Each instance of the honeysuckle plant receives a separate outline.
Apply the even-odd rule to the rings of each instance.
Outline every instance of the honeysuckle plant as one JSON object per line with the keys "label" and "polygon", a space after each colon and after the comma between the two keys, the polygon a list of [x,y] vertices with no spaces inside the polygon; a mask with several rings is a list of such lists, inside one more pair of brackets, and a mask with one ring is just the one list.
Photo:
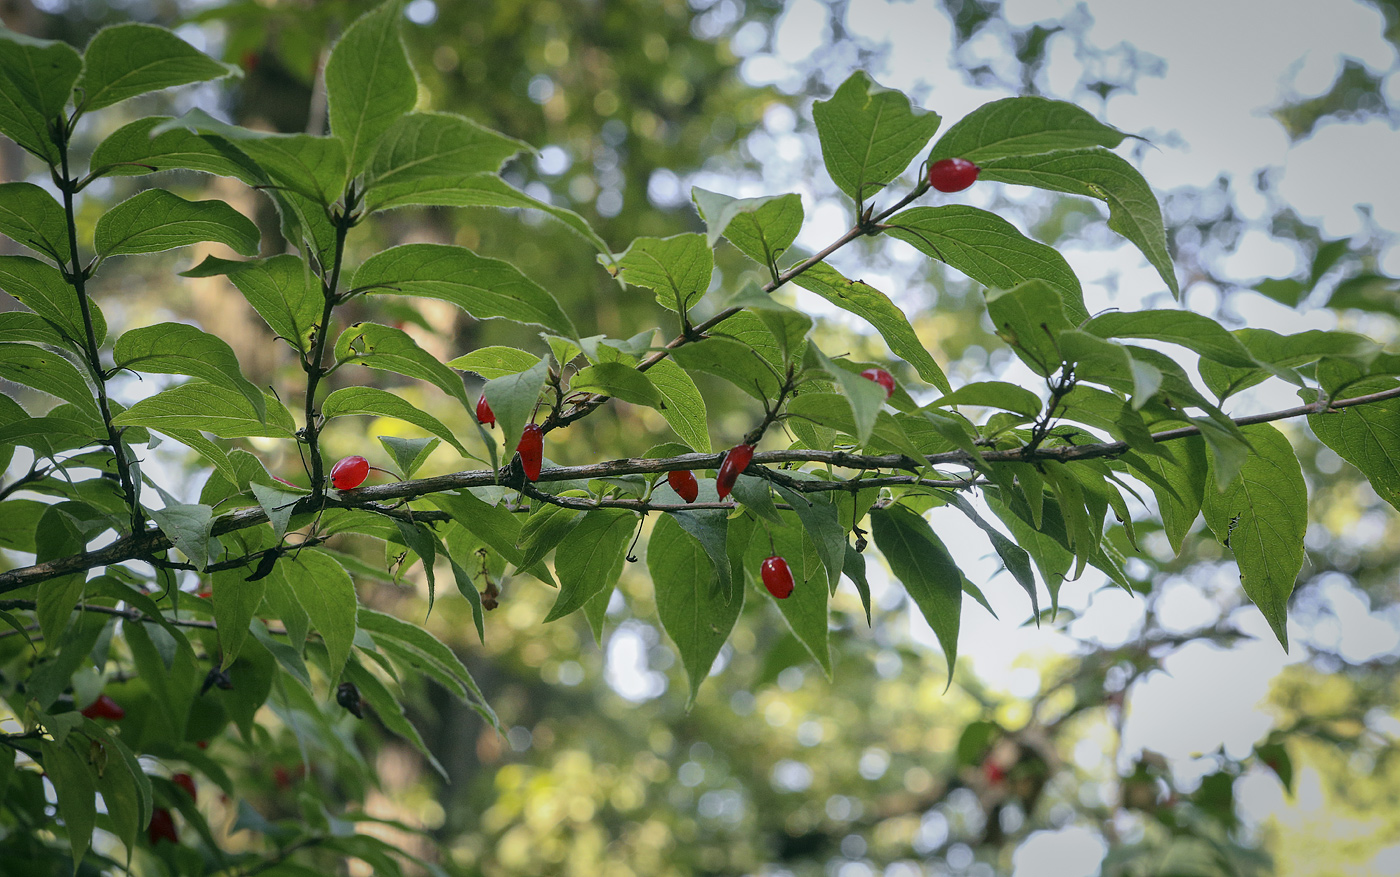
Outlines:
{"label": "honeysuckle plant", "polygon": [[[152,761],[184,765],[233,795],[236,783],[198,744],[228,732],[257,745],[256,715],[274,691],[287,703],[331,701],[358,718],[366,708],[435,763],[400,705],[400,675],[427,675],[494,723],[495,716],[461,660],[419,623],[359,605],[355,579],[371,573],[336,544],[382,539],[398,572],[419,563],[432,603],[442,571],[470,605],[478,635],[506,577],[532,577],[559,590],[546,622],[581,612],[597,636],[625,560],[644,555],[660,622],[680,655],[694,699],[747,601],[769,599],[815,662],[829,673],[828,602],[851,586],[872,614],[867,565],[883,562],[937,635],[952,679],[962,610],[989,586],[1024,588],[1037,617],[1053,617],[1061,584],[1094,569],[1129,592],[1135,521],[1155,517],[1178,552],[1199,518],[1238,563],[1241,587],[1287,648],[1288,599],[1303,562],[1309,495],[1285,421],[1302,420],[1394,505],[1400,492],[1392,447],[1400,358],[1356,333],[1229,330],[1210,317],[1179,308],[1091,313],[1066,258],[994,213],[940,197],[968,186],[1024,185],[1105,202],[1110,227],[1138,247],[1173,295],[1179,292],[1157,200],[1137,169],[1113,150],[1129,137],[1072,104],[1032,96],[993,101],[951,124],[858,72],[812,109],[827,172],[852,205],[853,225],[815,254],[794,254],[804,206],[796,193],[744,199],[693,189],[703,231],[609,243],[578,214],[527,195],[499,174],[528,145],[462,117],[423,109],[393,0],[350,25],[324,63],[327,124],[320,134],[273,134],[225,124],[203,110],[139,118],[108,133],[87,156],[73,150],[78,126],[137,95],[236,74],[161,27],[131,23],[102,29],[84,49],[0,31],[0,132],[28,153],[32,177],[0,184],[0,232],[28,253],[0,256],[0,287],[24,307],[0,314],[0,376],[28,390],[0,397],[0,530],[17,563],[0,573],[3,726],[0,789],[44,812],[43,771],[75,866],[120,867],[145,848],[190,873],[260,868],[258,853],[221,851],[185,785],[151,773]],[[625,340],[585,334],[552,294],[516,266],[453,244],[409,242],[353,259],[355,236],[388,211],[414,206],[540,210],[597,248],[597,271],[656,294],[658,327]],[[217,328],[165,321],[109,333],[102,306],[122,293],[104,284],[108,262],[212,241],[239,258],[204,257],[181,277],[226,277],[305,371],[301,396],[283,399],[252,383]],[[994,332],[1036,379],[954,384],[888,295],[833,268],[828,257],[860,238],[893,237],[981,284]],[[539,331],[534,345],[481,347],[444,362],[398,326],[375,321],[376,301],[393,295],[446,301],[478,320],[509,320]],[[559,467],[547,458],[574,423],[616,403],[653,408],[669,427],[646,456]],[[893,355],[886,363],[856,362],[814,342],[815,318],[785,303],[794,285],[865,321]],[[269,248],[255,223],[224,200],[192,200],[160,186],[171,169],[232,178],[275,204],[285,251]],[[423,437],[382,439],[388,477],[373,476],[360,455],[334,479],[323,437],[346,417],[399,419]],[[303,835],[284,835],[277,864],[314,845],[399,873],[391,846],[312,806]],[[937,505],[965,514],[1010,574],[1007,584],[970,581],[924,514]],[[463,433],[396,392],[352,383],[327,393],[328,376],[363,365],[439,388],[477,428]],[[212,473],[199,495],[153,478],[142,464],[167,439],[191,449]],[[741,393],[750,421],[736,434],[711,424],[701,386],[717,378]],[[1230,411],[1234,395],[1270,379],[1297,387],[1298,406],[1242,417]],[[717,247],[733,247],[753,262],[755,280],[711,290]],[[268,441],[286,443],[305,464],[301,487],[274,476],[258,457]],[[81,210],[96,180],[139,176],[147,187],[117,204]],[[125,374],[173,376],[129,408],[115,402],[108,385]],[[415,478],[442,445],[460,455],[457,471]],[[171,810],[207,853],[180,844]],[[243,825],[275,834],[279,829],[246,812]],[[93,849],[97,827],[121,843]]]}

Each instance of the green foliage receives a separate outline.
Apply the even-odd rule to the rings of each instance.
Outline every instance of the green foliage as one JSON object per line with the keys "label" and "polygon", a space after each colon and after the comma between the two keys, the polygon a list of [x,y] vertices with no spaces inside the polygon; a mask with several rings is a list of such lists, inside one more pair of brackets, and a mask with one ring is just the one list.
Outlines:
{"label": "green foliage", "polygon": [[[697,188],[691,193],[706,232],[639,233],[619,252],[578,213],[522,192],[501,172],[527,145],[460,115],[420,110],[420,84],[401,36],[402,4],[391,0],[350,23],[325,62],[326,123],[305,134],[268,133],[218,121],[201,110],[128,120],[95,146],[77,139],[79,118],[147,93],[233,73],[159,26],[127,23],[100,30],[85,50],[0,32],[0,131],[39,161],[62,198],[28,181],[0,184],[0,233],[41,257],[0,255],[0,287],[27,309],[0,321],[0,377],[53,399],[0,396],[0,546],[33,557],[0,574],[2,638],[0,693],[14,727],[0,735],[0,783],[20,790],[4,807],[68,846],[43,846],[78,871],[109,867],[96,830],[174,872],[314,873],[315,847],[400,874],[399,849],[356,831],[357,813],[326,796],[300,795],[298,818],[275,823],[246,806],[235,825],[261,833],[265,849],[223,851],[198,807],[149,765],[182,762],[233,795],[249,784],[195,744],[212,739],[255,760],[274,740],[261,719],[276,715],[304,760],[339,764],[363,786],[367,760],[345,728],[368,710],[444,775],[413,700],[428,679],[499,732],[497,717],[465,663],[421,623],[384,612],[367,588],[424,582],[432,612],[440,567],[449,568],[480,639],[505,584],[532,578],[559,589],[543,623],[581,613],[599,638],[628,563],[643,551],[657,620],[678,651],[692,707],[741,619],[775,608],[788,629],[764,656],[776,676],[808,658],[835,680],[842,579],[854,584],[868,624],[874,614],[865,521],[880,558],[938,638],[953,684],[965,594],[990,609],[984,593],[924,514],[937,507],[970,520],[1041,622],[1041,588],[1056,612],[1061,584],[1093,568],[1124,590],[1140,589],[1122,555],[1150,529],[1181,554],[1199,516],[1234,556],[1244,590],[1287,649],[1288,600],[1303,564],[1309,488],[1289,436],[1262,421],[1302,417],[1393,506],[1400,489],[1394,457],[1398,362],[1367,338],[1343,332],[1232,332],[1213,318],[1177,309],[1089,315],[1080,282],[1061,253],[989,211],[959,205],[909,206],[929,190],[922,178],[880,214],[870,202],[926,150],[942,119],[858,72],[812,109],[827,171],[855,208],[854,225],[817,258],[789,258],[805,217],[796,194],[742,200]],[[982,186],[1009,182],[1106,201],[1111,228],[1136,245],[1177,294],[1160,207],[1147,182],[1115,149],[1126,136],[1070,104],[1024,96],[990,103],[953,124],[927,155],[979,162]],[[824,257],[860,238],[887,234],[979,284],[992,330],[1041,382],[952,381],[909,314],[878,288],[843,276]],[[127,306],[111,343],[98,300],[121,302],[110,256],[145,256],[211,242],[248,259],[207,255],[182,278],[226,278],[288,350],[306,381],[289,401],[262,389],[216,326],[154,320]],[[567,270],[593,273],[595,309],[636,285],[653,291],[661,329],[584,335],[598,320],[544,282],[572,252],[520,264],[480,254],[470,234],[435,237],[421,206],[539,209],[585,240],[619,284],[579,258]],[[268,230],[232,205],[149,186],[110,206],[88,192],[90,182],[170,170],[228,176],[266,194],[278,214],[284,253],[259,258]],[[828,353],[831,324],[773,296],[791,283],[858,318],[906,365],[892,394],[861,374],[871,363]],[[1200,394],[1186,368],[1162,352],[1118,339],[1177,345],[1201,357],[1196,373],[1219,401],[1274,376],[1301,387],[1310,407],[1237,420]],[[391,478],[337,491],[327,476],[347,417],[373,417]],[[445,312],[521,327],[511,344],[483,344],[447,360]],[[607,408],[621,441],[654,451],[589,460],[565,430]],[[198,497],[150,463],[165,434],[214,467]],[[166,848],[142,834],[156,808],[178,810],[203,848]],[[784,556],[798,584],[791,597],[749,600],[763,559]],[[969,720],[957,757],[968,768],[997,752],[999,725]],[[725,500],[716,490],[717,446],[760,446]],[[532,481],[511,458],[532,423],[546,433],[551,464]],[[760,266],[734,293],[705,298],[729,261],[721,237]],[[1196,804],[1222,822],[1234,811],[1228,774],[1203,783]],[[126,705],[120,737],[82,711],[108,688]],[[124,408],[112,392],[124,374],[176,376]],[[479,376],[501,438],[478,422],[463,371]],[[701,476],[695,502],[683,501],[663,476],[683,469]],[[1293,777],[1286,750],[1260,748],[1281,777]],[[439,444],[490,468],[455,471]],[[378,387],[357,365],[407,380]],[[52,783],[58,812],[48,811],[37,769]],[[1133,515],[1145,485],[1156,508]]]}

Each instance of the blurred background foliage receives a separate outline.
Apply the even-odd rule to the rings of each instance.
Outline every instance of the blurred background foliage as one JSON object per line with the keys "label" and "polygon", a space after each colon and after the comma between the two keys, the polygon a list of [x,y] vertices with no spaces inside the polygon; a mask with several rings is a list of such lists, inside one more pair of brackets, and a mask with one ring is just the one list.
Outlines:
{"label": "blurred background foliage", "polygon": [[[366,824],[457,875],[943,874],[1068,873],[1086,848],[1108,874],[1365,874],[1400,831],[1396,652],[1357,658],[1331,630],[1345,598],[1377,616],[1400,601],[1396,516],[1331,452],[1315,444],[1301,457],[1313,496],[1308,561],[1295,600],[1300,659],[1274,680],[1266,708],[1273,721],[1252,749],[1222,747],[1182,765],[1122,743],[1139,686],[1184,648],[1230,649],[1249,637],[1234,623],[1241,599],[1231,568],[1208,538],[1173,558],[1159,527],[1140,523],[1133,573],[1144,620],[1120,643],[1082,636],[1071,650],[1030,652],[1015,660],[1025,686],[989,686],[966,661],[946,692],[941,657],[917,640],[895,590],[879,591],[871,627],[854,593],[842,590],[832,608],[834,676],[827,680],[765,601],[753,600],[689,713],[681,671],[659,628],[641,565],[625,570],[600,646],[581,617],[541,625],[552,598],[539,583],[507,581],[480,645],[462,600],[442,599],[427,625],[461,652],[508,731],[500,736],[429,681],[416,681],[414,719],[451,780],[446,783],[372,717],[358,723],[333,706],[274,698],[251,741],[228,731],[208,751],[237,779],[241,798],[204,804],[223,845],[237,849],[264,843],[268,820],[315,817],[318,805],[390,822]],[[406,38],[421,81],[420,106],[463,114],[533,146],[506,174],[533,195],[582,212],[618,252],[634,237],[702,229],[688,198],[692,182],[735,194],[777,194],[800,180],[820,196],[831,196],[810,122],[810,103],[884,50],[847,33],[847,2],[830,0],[823,47],[771,86],[750,85],[742,64],[770,48],[785,3],[773,0],[412,0]],[[155,20],[245,71],[239,84],[131,101],[132,114],[214,107],[241,123],[283,131],[318,130],[325,109],[314,75],[336,33],[371,4],[357,0],[264,0],[226,3],[171,0],[5,0],[0,11],[10,29],[81,45],[104,23]],[[1204,280],[1220,288],[1219,314],[1240,317],[1240,296],[1260,294],[1289,306],[1344,306],[1343,322],[1385,340],[1395,336],[1397,284],[1376,266],[1389,229],[1337,242],[1301,218],[1260,176],[1161,193],[1183,287]],[[1087,37],[1085,8],[1023,28],[1009,23],[996,0],[941,0],[955,30],[956,62],[968,84],[1000,93],[1048,93],[1100,112],[1110,96],[1160,72],[1162,61],[1126,45],[1100,47]],[[619,288],[572,233],[534,214],[405,210],[361,236],[362,253],[405,241],[451,241],[512,262],[553,292],[584,332],[626,338],[662,319],[645,290]],[[956,381],[1001,375],[1009,358],[985,327],[978,287],[874,241],[863,245],[846,274],[879,278]],[[170,317],[194,320],[228,339],[253,380],[292,392],[301,372],[221,279],[172,282],[172,273],[199,260],[181,251],[143,277],[108,278],[98,297],[115,325]],[[1327,125],[1394,116],[1379,71],[1348,61],[1326,93],[1284,99],[1272,114],[1296,141]],[[543,347],[516,327],[476,323],[449,308],[360,299],[354,318],[398,323],[443,359],[489,344]],[[551,442],[545,453],[564,464],[638,455],[669,435],[656,413],[613,403]],[[1070,199],[997,195],[991,206],[1042,241],[1089,250],[1110,239],[1100,211]],[[1241,185],[1270,198],[1266,229],[1298,249],[1299,272],[1244,284],[1220,267],[1250,223],[1233,206]],[[359,578],[363,603],[420,622],[427,607],[422,581]],[[229,184],[192,175],[169,184],[231,201],[265,228],[264,255],[281,248],[269,202]],[[737,439],[756,414],[747,400],[713,386],[707,396],[715,442]],[[1261,822],[1240,812],[1237,790],[1269,782],[1309,801]],[[1067,92],[1047,88],[1047,46],[1055,35],[1072,39],[1082,74]],[[837,317],[822,327],[822,346],[877,360],[888,353]],[[1184,587],[1199,594],[1206,616],[1185,628],[1161,622],[1162,595]],[[356,435],[340,422],[326,438],[331,456],[369,448],[382,423]],[[401,389],[466,434],[466,414],[414,386]],[[722,247],[715,283],[734,290],[752,266]],[[24,830],[0,807],[0,850],[23,862]],[[33,171],[15,150],[0,155],[0,177],[16,180]],[[92,187],[99,199],[119,199],[139,184],[121,177]],[[387,374],[344,368],[333,382],[394,384]],[[1400,38],[1400,5],[1376,0],[1392,43]],[[266,460],[287,478],[305,477],[296,459]],[[1074,611],[1043,623],[1074,637]],[[327,873],[368,873],[362,863],[326,863]],[[381,547],[339,544],[382,565]],[[442,454],[423,473],[461,464]],[[202,478],[191,471],[184,491],[196,495]],[[90,149],[107,130],[82,131]]]}

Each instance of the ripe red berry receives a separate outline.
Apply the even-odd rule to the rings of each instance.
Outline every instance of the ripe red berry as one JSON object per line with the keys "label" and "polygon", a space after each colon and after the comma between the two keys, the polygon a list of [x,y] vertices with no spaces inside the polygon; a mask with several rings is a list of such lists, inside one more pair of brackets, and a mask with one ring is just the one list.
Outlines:
{"label": "ripe red berry", "polygon": [[543,435],[541,428],[537,425],[532,423],[525,426],[517,448],[526,477],[530,482],[539,479],[542,463]]}
{"label": "ripe red berry", "polygon": [[729,495],[738,477],[747,467],[751,461],[754,454],[754,446],[747,444],[739,444],[727,452],[719,468],[716,481],[716,487],[719,498],[723,499]]}
{"label": "ripe red berry", "polygon": [[484,394],[479,398],[476,408],[476,417],[480,424],[489,427],[496,425],[496,418]]}
{"label": "ripe red berry", "polygon": [[930,166],[928,174],[929,184],[939,192],[950,193],[961,191],[972,185],[977,179],[981,168],[975,164],[962,158],[953,158],[937,160]]}
{"label": "ripe red berry", "polygon": [[195,783],[191,775],[187,773],[177,773],[171,776],[172,782],[181,788],[185,790],[192,800],[197,800],[197,795]]}
{"label": "ripe red berry", "polygon": [[761,577],[764,585],[772,596],[778,599],[785,599],[790,596],[794,588],[794,580],[790,569],[784,557],[774,555],[764,560],[761,566]]}
{"label": "ripe red berry", "polygon": [[101,694],[94,702],[80,711],[84,717],[92,719],[109,719],[114,721],[121,720],[125,715],[124,709],[107,695]]}
{"label": "ripe red berry", "polygon": [[691,470],[673,470],[668,473],[668,481],[671,487],[686,503],[693,503],[698,497],[698,482]]}
{"label": "ripe red berry", "polygon": [[895,388],[895,382],[893,376],[887,371],[881,368],[871,368],[860,372],[861,376],[878,384],[885,389],[887,399],[891,397]]}
{"label": "ripe red berry", "polygon": [[338,490],[347,490],[355,488],[361,485],[367,476],[370,467],[368,461],[362,456],[355,455],[343,458],[332,467],[330,475],[333,486]]}
{"label": "ripe red berry", "polygon": [[158,807],[153,810],[151,819],[147,831],[149,841],[153,847],[161,840],[167,840],[172,843],[179,843],[173,816],[168,809]]}
{"label": "ripe red berry", "polygon": [[1006,779],[1006,771],[1002,766],[989,757],[982,765],[984,776],[989,784],[993,786],[1000,785]]}

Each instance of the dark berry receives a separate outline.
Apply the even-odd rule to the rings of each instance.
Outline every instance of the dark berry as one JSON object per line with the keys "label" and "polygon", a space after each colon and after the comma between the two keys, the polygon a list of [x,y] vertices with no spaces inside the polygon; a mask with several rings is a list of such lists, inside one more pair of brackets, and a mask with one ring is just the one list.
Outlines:
{"label": "dark berry", "polygon": [[355,488],[363,483],[369,471],[369,463],[364,457],[356,455],[343,458],[332,467],[330,475],[333,486],[338,490],[347,490]]}
{"label": "dark berry", "polygon": [[348,711],[358,719],[363,719],[363,701],[357,687],[352,682],[343,682],[337,687],[336,698],[338,704]]}
{"label": "dark berry", "polygon": [[158,807],[153,810],[151,819],[147,831],[149,841],[153,847],[161,840],[166,840],[172,843],[179,843],[173,816],[168,809]]}
{"label": "dark berry", "polygon": [[930,166],[928,174],[929,183],[936,190],[946,193],[952,193],[964,190],[973,184],[977,179],[981,168],[972,162],[959,158],[937,160]]}
{"label": "dark berry", "polygon": [[197,800],[197,793],[195,783],[191,775],[187,773],[177,773],[171,776],[171,779],[174,784],[185,790],[192,800]]}
{"label": "dark berry", "polygon": [[125,710],[111,698],[102,693],[94,702],[80,711],[83,716],[92,719],[109,719],[114,721],[121,720],[125,715]]}
{"label": "dark berry", "polygon": [[790,569],[784,557],[773,555],[764,560],[761,566],[761,577],[764,585],[772,596],[778,599],[785,599],[790,596],[794,588],[794,580]]}
{"label": "dark berry", "polygon": [[489,427],[496,425],[496,418],[484,394],[479,398],[476,408],[476,417],[480,424]]}
{"label": "dark berry", "polygon": [[724,499],[730,494],[738,476],[747,468],[754,454],[754,446],[747,444],[739,444],[728,451],[725,456],[718,471],[716,482],[717,493],[720,499]]}
{"label": "dark berry", "polygon": [[895,382],[893,376],[886,370],[879,368],[870,368],[861,372],[861,376],[878,384],[885,389],[887,399],[891,397],[895,388]]}
{"label": "dark berry", "polygon": [[673,490],[687,503],[692,503],[698,498],[698,481],[690,470],[674,470],[667,473],[668,481]]}
{"label": "dark berry", "polygon": [[531,481],[537,480],[540,474],[542,463],[543,433],[539,426],[532,423],[525,427],[517,448],[526,478]]}

